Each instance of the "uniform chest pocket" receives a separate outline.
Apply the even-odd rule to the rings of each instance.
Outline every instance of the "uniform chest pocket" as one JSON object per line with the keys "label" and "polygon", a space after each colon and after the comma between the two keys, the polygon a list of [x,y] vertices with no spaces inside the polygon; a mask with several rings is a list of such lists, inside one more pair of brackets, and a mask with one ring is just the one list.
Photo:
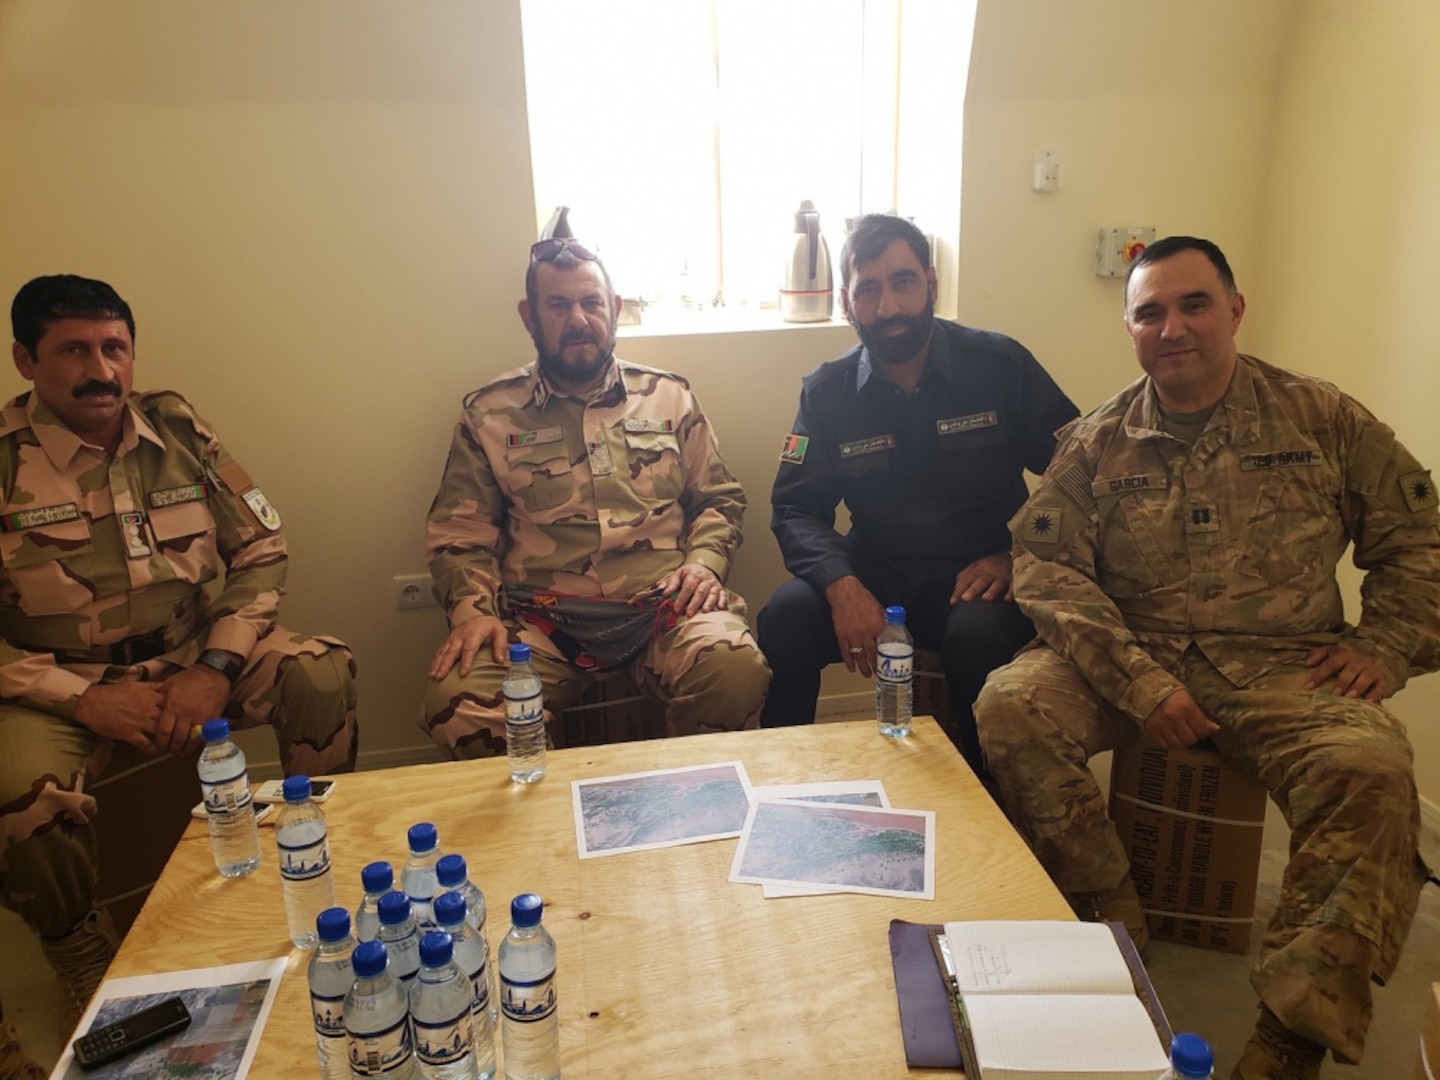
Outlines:
{"label": "uniform chest pocket", "polygon": [[163,546],[186,546],[185,540],[216,531],[216,524],[213,515],[204,501],[189,502],[150,510],[150,523],[156,541]]}
{"label": "uniform chest pocket", "polygon": [[507,448],[505,462],[507,475],[503,479],[502,487],[511,499],[531,512],[545,511],[563,505],[575,491],[565,441]]}
{"label": "uniform chest pocket", "polygon": [[898,508],[904,499],[903,482],[892,473],[893,449],[840,458],[835,471],[840,484],[841,497],[852,513],[862,516],[890,513]]}
{"label": "uniform chest pocket", "polygon": [[1176,511],[1170,504],[1167,488],[1101,498],[1098,505],[1100,516],[1099,530],[1101,546],[1096,575],[1103,592],[1116,597],[1134,597],[1143,595],[1184,574],[1188,570],[1182,533],[1179,546],[1165,543],[1166,523],[1175,519]]}
{"label": "uniform chest pocket", "polygon": [[1340,493],[1325,490],[1324,481],[1327,473],[1317,468],[1272,472],[1260,487],[1254,506],[1246,526],[1237,568],[1243,574],[1278,586],[1316,571],[1316,553],[1328,553],[1336,545],[1343,549],[1345,541],[1341,519],[1334,507]]}
{"label": "uniform chest pocket", "polygon": [[1011,463],[1009,443],[1002,429],[992,426],[939,436],[939,474],[935,479],[939,486],[959,497],[984,498],[1010,489],[1017,483],[1020,470]]}
{"label": "uniform chest pocket", "polygon": [[83,519],[46,525],[0,535],[0,558],[19,597],[21,609],[31,615],[69,614],[93,599],[92,592],[80,583],[92,579],[90,563],[93,545],[89,523]]}
{"label": "uniform chest pocket", "polygon": [[626,465],[628,482],[641,499],[676,500],[685,489],[684,469],[677,434],[670,432],[624,431],[624,437],[627,460]]}

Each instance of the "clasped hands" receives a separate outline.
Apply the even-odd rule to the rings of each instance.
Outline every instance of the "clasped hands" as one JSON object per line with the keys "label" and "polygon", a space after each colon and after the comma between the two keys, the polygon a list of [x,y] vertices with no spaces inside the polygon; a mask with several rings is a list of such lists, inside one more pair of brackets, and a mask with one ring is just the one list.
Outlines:
{"label": "clasped hands", "polygon": [[162,753],[181,754],[190,742],[193,728],[222,714],[231,692],[230,683],[223,674],[206,666],[193,666],[180,671],[161,682],[127,681],[91,685],[80,697],[73,712],[73,719],[101,737],[128,744],[151,756]]}

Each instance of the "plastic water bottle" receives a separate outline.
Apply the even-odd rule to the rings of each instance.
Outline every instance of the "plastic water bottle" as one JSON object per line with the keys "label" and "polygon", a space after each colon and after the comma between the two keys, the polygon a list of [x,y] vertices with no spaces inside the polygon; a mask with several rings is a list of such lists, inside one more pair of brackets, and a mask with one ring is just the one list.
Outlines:
{"label": "plastic water bottle", "polygon": [[391,865],[383,860],[366,864],[361,873],[361,878],[364,894],[355,914],[355,937],[360,942],[377,939],[379,926],[378,905],[380,897],[393,889],[394,877]]}
{"label": "plastic water bottle", "polygon": [[485,947],[467,920],[467,906],[463,895],[454,892],[442,894],[435,903],[438,926],[452,936],[455,962],[472,982],[472,1007],[474,1015],[474,1045],[477,1073],[482,1080],[488,1080],[495,1073],[495,1026],[497,1017],[498,997],[492,985],[493,973]]}
{"label": "plastic water bottle", "polygon": [[402,869],[402,889],[410,897],[413,916],[421,933],[435,927],[431,902],[438,888],[436,864],[440,858],[436,825],[422,821],[410,827],[407,836],[410,853]]}
{"label": "plastic water bottle", "polygon": [[475,1080],[477,1074],[473,1046],[473,985],[452,959],[453,949],[451,935],[442,931],[430,931],[421,938],[419,951],[422,967],[409,989],[410,1009],[418,1071],[423,1080]]}
{"label": "plastic water bottle", "polygon": [[556,1080],[560,1075],[557,999],[554,981],[557,960],[554,940],[541,923],[544,903],[538,895],[529,893],[514,897],[511,906],[512,926],[498,948],[501,989],[502,1029],[506,1080]]}
{"label": "plastic water bottle", "polygon": [[407,984],[415,977],[420,965],[418,950],[419,937],[409,898],[404,892],[392,891],[383,895],[378,902],[379,927],[377,940],[386,945],[390,959],[390,971],[403,983]]}
{"label": "plastic water bottle", "polygon": [[389,1080],[416,1080],[407,992],[388,967],[388,958],[385,945],[379,941],[360,943],[355,949],[352,960],[355,979],[345,998],[343,1008],[350,1074],[354,1078],[385,1076]]}
{"label": "plastic water bottle", "polygon": [[311,785],[308,776],[299,775],[286,778],[283,783],[284,804],[275,825],[286,913],[291,940],[297,947],[310,948],[316,941],[315,924],[319,913],[335,905],[334,883],[328,847],[326,820],[323,811],[310,797]]}
{"label": "plastic water bottle", "polygon": [[308,979],[321,1073],[324,1080],[350,1080],[350,1072],[343,1012],[344,1000],[354,981],[351,955],[356,942],[350,933],[350,915],[344,908],[333,907],[321,912],[316,921],[317,945],[308,965]]}
{"label": "plastic water bottle", "polygon": [[1213,1076],[1213,1052],[1207,1041],[1199,1035],[1188,1033],[1174,1035],[1171,1044],[1170,1055],[1171,1067],[1160,1080],[1210,1080]]}
{"label": "plastic water bottle", "polygon": [[506,717],[506,741],[512,781],[523,783],[532,783],[542,778],[546,771],[546,732],[544,718],[541,680],[532,666],[530,645],[516,644],[509,647],[510,666],[502,683]]}
{"label": "plastic water bottle", "polygon": [[[454,891],[465,899],[465,920],[473,930],[482,952],[483,962],[487,970],[485,996],[492,1025],[498,1020],[498,993],[494,983],[494,971],[489,963],[490,951],[487,920],[487,904],[482,891],[469,880],[465,858],[458,853],[442,856],[436,867],[440,890],[436,903],[444,893]],[[436,921],[441,928],[450,929],[444,926],[437,910]]]}
{"label": "plastic water bottle", "polygon": [[890,606],[885,609],[886,625],[877,639],[876,716],[880,733],[888,737],[904,737],[910,733],[912,716],[914,645],[905,624],[905,608],[898,606]]}
{"label": "plastic water bottle", "polygon": [[229,740],[229,725],[226,719],[212,719],[202,726],[202,736],[206,744],[200,754],[198,768],[215,862],[220,875],[228,877],[240,877],[253,872],[259,864],[261,854],[245,756],[238,746]]}

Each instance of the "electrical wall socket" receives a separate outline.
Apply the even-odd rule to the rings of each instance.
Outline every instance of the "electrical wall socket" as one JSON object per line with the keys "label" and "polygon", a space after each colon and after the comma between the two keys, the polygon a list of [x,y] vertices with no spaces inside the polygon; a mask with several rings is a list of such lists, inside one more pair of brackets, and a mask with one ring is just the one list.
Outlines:
{"label": "electrical wall socket", "polygon": [[417,608],[438,606],[431,590],[431,576],[427,574],[412,574],[408,575],[397,575],[392,579],[396,608],[401,610]]}

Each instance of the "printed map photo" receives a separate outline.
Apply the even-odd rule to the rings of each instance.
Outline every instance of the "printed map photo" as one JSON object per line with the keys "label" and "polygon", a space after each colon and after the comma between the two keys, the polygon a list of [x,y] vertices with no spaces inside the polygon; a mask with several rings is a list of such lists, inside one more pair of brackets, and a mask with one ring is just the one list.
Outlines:
{"label": "printed map photo", "polygon": [[747,821],[730,875],[730,881],[765,885],[822,886],[852,892],[934,899],[934,812],[777,800],[755,802]]}
{"label": "printed map photo", "polygon": [[189,1027],[129,1056],[86,1072],[74,1062],[73,1051],[68,1045],[52,1075],[67,1080],[234,1080],[245,1077],[260,1033],[285,967],[285,956],[275,960],[104,981],[78,1030],[89,1031],[172,997],[181,997],[192,1018]]}
{"label": "printed map photo", "polygon": [[[782,799],[793,801],[819,802],[886,807],[891,805],[881,782],[877,780],[820,782],[792,785],[778,785],[753,787],[750,794],[752,802]],[[765,884],[762,888],[765,898],[821,895],[848,890],[822,886],[788,886]]]}
{"label": "printed map photo", "polygon": [[749,808],[749,780],[741,761],[722,763],[571,782],[579,855],[586,858],[739,836]]}

